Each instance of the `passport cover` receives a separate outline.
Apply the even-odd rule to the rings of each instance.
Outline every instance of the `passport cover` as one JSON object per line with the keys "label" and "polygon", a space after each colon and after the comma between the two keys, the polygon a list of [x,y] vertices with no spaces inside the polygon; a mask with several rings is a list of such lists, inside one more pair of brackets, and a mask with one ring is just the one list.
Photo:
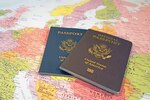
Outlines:
{"label": "passport cover", "polygon": [[77,45],[74,49],[68,56],[65,61],[64,61],[60,67],[60,69],[61,69],[73,75],[78,78],[79,78],[96,86],[102,89],[114,94],[118,94],[118,93],[120,90],[128,60],[132,44],[132,43],[128,41],[105,33],[99,32],[92,30],[88,30],[86,34],[85,34]]}
{"label": "passport cover", "polygon": [[87,30],[82,29],[68,28],[52,27],[51,27],[46,46],[44,54],[41,65],[39,71],[40,74],[51,74],[55,75],[59,74],[64,75],[71,75],[59,69],[59,67],[63,61],[64,61],[66,57],[74,48],[79,40],[80,40],[83,35]]}

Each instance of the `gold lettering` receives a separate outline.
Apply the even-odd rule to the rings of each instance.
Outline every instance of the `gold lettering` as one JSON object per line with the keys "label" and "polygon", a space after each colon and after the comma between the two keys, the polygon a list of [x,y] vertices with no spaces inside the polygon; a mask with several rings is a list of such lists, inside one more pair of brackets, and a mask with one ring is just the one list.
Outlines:
{"label": "gold lettering", "polygon": [[100,34],[96,35],[93,35],[93,38],[97,38],[96,39],[104,41],[109,43],[112,44],[119,46],[120,44],[120,43],[117,39],[107,36]]}
{"label": "gold lettering", "polygon": [[[98,69],[101,70],[103,70],[108,67],[95,61],[91,60],[87,58],[84,58],[84,62],[85,64]],[[90,70],[91,69],[87,69],[88,73]]]}
{"label": "gold lettering", "polygon": [[81,36],[83,35],[83,33],[75,32],[70,32],[58,31],[58,34],[70,35]]}
{"label": "gold lettering", "polygon": [[99,63],[95,63],[98,65],[104,68],[106,68],[106,66]]}
{"label": "gold lettering", "polygon": [[88,67],[86,71],[93,74],[94,72],[94,70],[90,68],[89,69]]}

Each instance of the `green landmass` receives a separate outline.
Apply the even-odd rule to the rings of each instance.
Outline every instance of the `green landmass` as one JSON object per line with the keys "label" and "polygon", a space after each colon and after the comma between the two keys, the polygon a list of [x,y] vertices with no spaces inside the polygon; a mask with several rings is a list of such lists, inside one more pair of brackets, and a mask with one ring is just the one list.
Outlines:
{"label": "green landmass", "polygon": [[96,18],[101,19],[113,19],[119,16],[120,16],[120,14],[113,2],[112,0],[102,0],[104,5],[107,7],[101,10],[96,11]]}
{"label": "green landmass", "polygon": [[6,58],[4,57],[0,57],[0,89],[1,87],[0,92],[0,100],[13,100],[14,90],[15,92],[15,87],[14,80],[13,80],[18,73],[19,71],[26,70],[30,67],[30,65],[26,59],[17,58],[13,59]]}
{"label": "green landmass", "polygon": [[20,38],[22,34],[20,34],[22,33],[16,30],[12,30],[12,35],[14,39]]}
{"label": "green landmass", "polygon": [[6,10],[0,10],[0,16],[2,16],[8,13],[8,11]]}
{"label": "green landmass", "polygon": [[59,25],[56,25],[57,21],[57,19],[52,19],[54,20],[49,20],[47,23],[47,24],[49,27],[54,26],[58,26],[59,28]]}
{"label": "green landmass", "polygon": [[130,58],[127,69],[125,77],[129,80],[134,87],[134,92],[130,94],[129,98],[127,99],[130,100],[139,100],[145,92],[146,93],[150,93],[150,56],[148,55],[143,55],[137,54],[139,55],[135,55],[131,58]]}

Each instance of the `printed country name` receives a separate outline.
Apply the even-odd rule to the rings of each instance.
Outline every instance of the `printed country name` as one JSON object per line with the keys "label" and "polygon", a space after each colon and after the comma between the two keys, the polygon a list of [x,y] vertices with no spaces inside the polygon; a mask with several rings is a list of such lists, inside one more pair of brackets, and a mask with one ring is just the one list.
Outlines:
{"label": "printed country name", "polygon": [[62,93],[60,97],[64,99],[71,100],[81,100],[83,98],[79,96],[75,96],[71,94],[63,93],[63,95]]}
{"label": "printed country name", "polygon": [[97,35],[93,35],[93,38],[95,38],[102,41],[109,42],[107,43],[113,44],[119,46],[121,43],[116,39],[105,35],[99,34]]}
{"label": "printed country name", "polygon": [[91,90],[90,91],[90,95],[91,95],[95,98],[100,98],[98,99],[102,98],[105,98],[112,99],[112,96],[111,96],[103,91]]}

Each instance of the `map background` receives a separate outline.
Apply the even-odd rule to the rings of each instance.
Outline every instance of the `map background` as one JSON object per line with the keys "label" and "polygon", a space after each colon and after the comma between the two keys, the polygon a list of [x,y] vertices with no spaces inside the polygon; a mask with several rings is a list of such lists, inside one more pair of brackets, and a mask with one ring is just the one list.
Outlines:
{"label": "map background", "polygon": [[[109,99],[120,100],[150,100],[150,47],[149,45],[150,41],[150,0],[84,0],[78,0],[74,1],[66,0],[28,0],[24,1],[16,0],[6,1],[8,0],[0,1],[0,100],[57,100],[105,100]],[[132,41],[133,46],[124,80],[120,94],[117,96],[112,95],[103,91],[75,78],[55,76],[41,76],[37,73],[40,65],[46,42],[50,26],[73,27],[86,29],[90,28],[94,29],[98,31],[102,31],[107,32],[113,35]]]}

